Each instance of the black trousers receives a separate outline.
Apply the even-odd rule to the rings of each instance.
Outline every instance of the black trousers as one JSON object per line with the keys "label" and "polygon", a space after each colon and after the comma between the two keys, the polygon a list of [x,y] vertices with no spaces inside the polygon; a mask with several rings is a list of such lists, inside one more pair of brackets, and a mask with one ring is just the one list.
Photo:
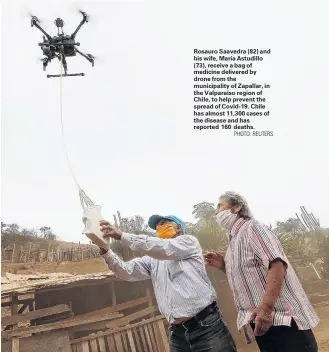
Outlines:
{"label": "black trousers", "polygon": [[[312,330],[299,330],[294,320],[292,320],[291,327],[287,326],[272,326],[265,335],[261,336],[256,336],[256,341],[261,352],[301,352],[305,351],[310,352],[318,352],[318,348],[317,343]],[[251,325],[254,330],[255,324],[251,324]]]}
{"label": "black trousers", "polygon": [[198,321],[193,325],[185,326],[181,324],[180,326],[170,325],[169,330],[169,338],[170,352],[236,352],[237,350],[233,339],[222,317],[220,312],[216,310],[203,319]]}

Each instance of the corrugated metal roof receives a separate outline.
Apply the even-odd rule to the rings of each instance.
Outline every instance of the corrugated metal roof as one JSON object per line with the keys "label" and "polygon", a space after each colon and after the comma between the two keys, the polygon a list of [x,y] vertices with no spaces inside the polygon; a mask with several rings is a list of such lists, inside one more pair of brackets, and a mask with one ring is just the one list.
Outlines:
{"label": "corrugated metal roof", "polygon": [[64,286],[70,285],[74,285],[78,283],[84,283],[88,284],[88,282],[96,280],[103,280],[108,279],[115,278],[115,276],[110,270],[105,272],[82,275],[77,275],[65,273],[56,273],[37,275],[17,275],[9,273],[6,273],[6,276],[1,278],[1,296],[3,297],[8,296],[14,293],[20,294],[31,293],[45,289],[49,289]]}

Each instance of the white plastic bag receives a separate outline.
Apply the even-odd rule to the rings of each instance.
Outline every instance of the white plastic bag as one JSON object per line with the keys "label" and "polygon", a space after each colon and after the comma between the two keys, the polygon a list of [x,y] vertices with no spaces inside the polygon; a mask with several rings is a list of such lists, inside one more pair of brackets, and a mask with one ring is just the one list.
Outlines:
{"label": "white plastic bag", "polygon": [[101,214],[101,206],[90,206],[85,208],[83,216],[83,222],[85,226],[83,233],[95,244],[99,247],[108,250],[109,248],[109,240],[104,238],[101,230],[100,229],[100,220],[104,220]]}

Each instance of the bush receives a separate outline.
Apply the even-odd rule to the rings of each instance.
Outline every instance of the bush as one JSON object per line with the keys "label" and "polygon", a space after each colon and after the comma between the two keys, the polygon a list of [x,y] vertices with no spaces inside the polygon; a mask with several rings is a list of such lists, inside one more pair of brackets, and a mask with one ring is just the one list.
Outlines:
{"label": "bush", "polygon": [[320,245],[319,254],[319,255],[322,260],[323,267],[322,270],[322,274],[323,278],[329,279],[329,236],[326,236],[322,241]]}

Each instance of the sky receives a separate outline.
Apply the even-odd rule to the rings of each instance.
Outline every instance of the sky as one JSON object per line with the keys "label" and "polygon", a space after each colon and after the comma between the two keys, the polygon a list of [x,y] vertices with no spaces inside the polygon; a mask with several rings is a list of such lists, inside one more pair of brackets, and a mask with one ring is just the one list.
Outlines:
{"label": "sky", "polygon": [[[91,199],[102,207],[103,217],[112,221],[114,212],[120,211],[122,216],[142,215],[146,220],[152,214],[175,215],[193,223],[193,205],[205,201],[216,203],[220,194],[228,190],[239,192],[246,198],[255,217],[268,225],[294,217],[302,204],[319,219],[322,227],[329,227],[328,98],[329,69],[328,64],[328,4],[324,1],[311,2],[301,1],[237,1],[225,2],[203,0],[202,5],[195,1],[75,2],[5,2],[2,8],[2,94],[1,145],[2,221],[31,229],[49,225],[62,240],[89,242],[83,234],[82,212],[77,189],[67,164],[61,135],[59,93],[59,79],[47,79],[46,74],[59,74],[59,61],[53,61],[44,73],[42,69],[40,43],[43,35],[35,28],[31,28],[28,14],[32,13],[43,20],[42,26],[54,36],[55,32],[54,19],[61,16],[65,20],[64,32],[71,34],[81,20],[78,7],[90,14],[90,21],[82,27],[77,37],[81,51],[98,56],[94,69],[82,56],[68,59],[69,73],[86,72],[86,77],[63,78],[63,116],[67,148],[74,173],[79,183]],[[193,49],[244,49],[248,48],[271,49],[271,53],[258,67],[257,79],[272,85],[266,96],[271,113],[270,117],[254,120],[258,130],[274,130],[275,137],[235,137],[225,131],[193,131],[193,53]]]}

